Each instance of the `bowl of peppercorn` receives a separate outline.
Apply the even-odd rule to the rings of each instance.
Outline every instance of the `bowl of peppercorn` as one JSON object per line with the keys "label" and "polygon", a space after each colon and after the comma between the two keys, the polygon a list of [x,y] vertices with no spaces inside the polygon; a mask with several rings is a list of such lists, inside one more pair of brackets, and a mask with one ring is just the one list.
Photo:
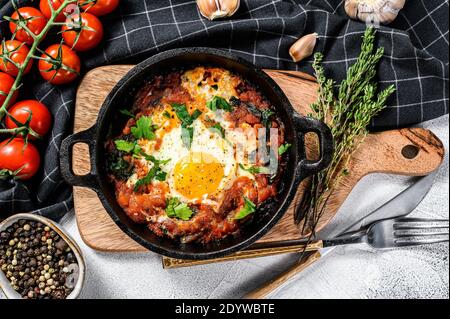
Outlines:
{"label": "bowl of peppercorn", "polygon": [[85,272],[85,265],[80,249],[71,237],[64,233],[59,225],[48,219],[34,214],[17,214],[0,223],[0,288],[9,299],[76,299],[80,293],[84,282]]}

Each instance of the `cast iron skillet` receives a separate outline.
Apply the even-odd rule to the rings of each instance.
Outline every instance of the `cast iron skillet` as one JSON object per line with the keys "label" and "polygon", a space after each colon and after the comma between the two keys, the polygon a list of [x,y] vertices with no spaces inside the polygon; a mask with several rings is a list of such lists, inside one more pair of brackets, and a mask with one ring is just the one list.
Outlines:
{"label": "cast iron skillet", "polygon": [[[102,106],[96,124],[88,130],[69,136],[63,141],[61,149],[61,166],[63,178],[71,185],[87,187],[96,191],[104,207],[116,224],[127,234],[141,245],[157,253],[175,258],[188,259],[210,259],[224,256],[246,248],[270,230],[284,214],[292,201],[299,185],[303,179],[327,167],[330,163],[333,150],[332,136],[328,127],[322,122],[302,116],[296,113],[285,95],[274,81],[261,70],[245,60],[220,50],[209,48],[184,48],[167,51],[156,55],[138,65],[128,72],[109,94]],[[197,65],[219,66],[239,74],[258,87],[275,108],[278,116],[285,125],[285,139],[292,145],[286,158],[287,163],[279,185],[279,190],[276,198],[265,202],[257,211],[252,221],[247,224],[237,236],[231,236],[219,242],[206,245],[196,244],[180,244],[170,239],[157,237],[144,226],[132,222],[117,203],[113,187],[108,181],[105,166],[105,157],[104,144],[107,138],[122,128],[126,119],[117,111],[131,105],[137,89],[143,85],[145,80],[156,74],[160,74],[180,66],[184,68]],[[90,174],[82,176],[75,175],[71,166],[73,144],[84,143],[89,145],[91,168]],[[319,135],[321,155],[318,161],[312,161],[305,159],[304,136],[308,131]]]}

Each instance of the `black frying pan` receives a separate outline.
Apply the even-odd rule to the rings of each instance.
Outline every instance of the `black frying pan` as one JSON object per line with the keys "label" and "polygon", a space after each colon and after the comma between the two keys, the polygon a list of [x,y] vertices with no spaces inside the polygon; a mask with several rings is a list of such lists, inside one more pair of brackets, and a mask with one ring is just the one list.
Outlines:
{"label": "black frying pan", "polygon": [[[328,127],[322,122],[302,116],[295,112],[288,99],[276,83],[264,72],[245,60],[220,50],[209,48],[184,48],[163,52],[150,58],[130,70],[112,90],[104,102],[95,125],[88,130],[71,135],[63,141],[61,149],[61,168],[64,179],[71,185],[91,188],[97,193],[104,207],[116,224],[127,234],[141,245],[157,253],[175,258],[188,259],[208,259],[221,257],[246,248],[270,230],[284,214],[292,201],[299,185],[303,179],[320,171],[328,166],[331,160],[333,149],[332,135]],[[123,127],[124,122],[123,117],[118,116],[119,110],[132,103],[134,95],[147,79],[153,75],[167,72],[168,70],[200,65],[218,66],[239,74],[261,90],[265,96],[275,108],[278,116],[285,126],[285,140],[292,145],[286,157],[287,163],[280,181],[276,198],[265,202],[257,211],[254,217],[237,236],[230,236],[219,242],[206,245],[193,243],[189,244],[182,244],[170,239],[157,237],[143,225],[136,224],[130,219],[116,202],[114,190],[107,177],[104,144],[112,134]],[[72,168],[72,148],[75,143],[85,143],[89,145],[91,166],[91,172],[84,176],[75,175]],[[318,161],[312,161],[305,158],[304,135],[309,132],[315,133],[319,136],[321,153]]]}

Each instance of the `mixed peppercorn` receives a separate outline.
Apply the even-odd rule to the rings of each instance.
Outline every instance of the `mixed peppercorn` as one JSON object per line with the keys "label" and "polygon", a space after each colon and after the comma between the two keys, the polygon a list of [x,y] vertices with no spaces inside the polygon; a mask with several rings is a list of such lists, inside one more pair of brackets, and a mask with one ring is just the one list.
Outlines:
{"label": "mixed peppercorn", "polygon": [[0,268],[3,272],[13,288],[25,299],[65,299],[73,290],[78,280],[79,274],[79,268],[76,257],[73,252],[64,239],[63,239],[52,229],[48,226],[36,221],[26,220],[20,220],[4,231],[0,233]]}

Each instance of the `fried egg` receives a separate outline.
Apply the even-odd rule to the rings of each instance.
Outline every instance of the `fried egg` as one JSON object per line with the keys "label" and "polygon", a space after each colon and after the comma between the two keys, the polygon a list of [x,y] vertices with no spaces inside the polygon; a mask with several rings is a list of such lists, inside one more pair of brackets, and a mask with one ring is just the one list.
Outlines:
{"label": "fried egg", "polygon": [[220,192],[229,188],[236,177],[238,166],[235,160],[233,147],[228,143],[218,134],[210,130],[203,124],[201,119],[198,119],[193,122],[194,133],[190,150],[182,142],[182,127],[177,127],[164,135],[160,148],[157,151],[149,152],[154,145],[151,142],[148,146],[144,145],[144,150],[159,160],[171,160],[161,167],[168,173],[166,181],[169,185],[172,195],[181,199],[185,202],[198,202],[210,198],[220,198]]}
{"label": "fried egg", "polygon": [[[182,137],[183,131],[182,122],[177,116],[170,103],[161,102],[151,115],[152,121],[157,127],[155,132],[156,140],[141,139],[138,143],[145,153],[154,156],[158,161],[170,160],[166,163],[161,165],[162,170],[167,173],[166,182],[170,189],[169,197],[176,197],[186,203],[206,203],[214,207],[218,206],[226,190],[230,188],[237,177],[244,176],[254,179],[253,175],[239,167],[241,162],[236,156],[235,145],[222,135],[217,129],[211,128],[211,123],[219,124],[225,131],[235,126],[225,116],[226,111],[220,109],[213,111],[205,105],[217,95],[229,101],[231,97],[237,95],[235,89],[238,79],[229,72],[222,69],[208,68],[208,77],[205,78],[205,68],[199,67],[192,70],[186,71],[182,76],[182,85],[190,94],[193,99],[185,104],[187,109],[190,114],[197,109],[203,113],[190,125],[193,129],[193,136],[190,148],[184,145]],[[138,178],[135,174],[129,178],[127,183],[131,185],[135,184]],[[154,164],[144,159],[138,160],[145,161],[149,171]]]}

